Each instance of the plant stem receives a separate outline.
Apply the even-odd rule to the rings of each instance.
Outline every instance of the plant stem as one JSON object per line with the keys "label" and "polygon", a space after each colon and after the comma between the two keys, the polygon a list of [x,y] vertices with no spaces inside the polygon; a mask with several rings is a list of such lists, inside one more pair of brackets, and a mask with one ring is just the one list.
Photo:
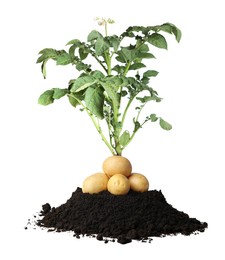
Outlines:
{"label": "plant stem", "polygon": [[119,139],[121,130],[121,124],[119,122],[118,113],[119,115],[118,111],[119,113],[119,108],[115,106],[115,103],[113,106],[113,125],[112,123],[113,129],[113,137],[115,146],[114,147],[115,150],[117,155],[121,155],[122,151]]}
{"label": "plant stem", "polygon": [[122,126],[123,126],[126,116],[128,110],[134,98],[130,99],[129,100],[123,114],[122,119]]}
{"label": "plant stem", "polygon": [[105,29],[105,36],[108,36],[107,23],[107,22],[106,20],[104,25]]}
{"label": "plant stem", "polygon": [[133,132],[129,140],[125,146],[124,145],[123,149],[128,146],[129,143],[131,142],[135,135],[138,131],[147,121],[144,121],[141,125],[141,126],[138,130],[134,131]]}
{"label": "plant stem", "polygon": [[[129,99],[129,100],[123,114],[122,119],[122,127],[123,127],[127,112],[130,106],[136,95],[133,95],[135,96],[131,99]],[[127,76],[126,75],[128,72],[131,65],[131,64],[130,60],[126,65],[123,75],[123,76]],[[136,49],[140,48],[144,43],[143,41],[141,44],[137,46],[136,44]],[[131,143],[129,142],[133,139],[134,133],[133,134],[131,137],[130,141],[127,143]],[[137,120],[139,116],[140,112],[140,110],[136,119]],[[121,88],[121,92],[122,94],[122,90]],[[120,97],[121,99],[121,96]]]}
{"label": "plant stem", "polygon": [[126,66],[125,69],[124,73],[123,74],[125,77],[126,75],[129,70],[131,63],[130,61],[129,61]]}
{"label": "plant stem", "polygon": [[114,147],[114,145],[112,141],[113,133],[111,127],[112,127],[110,123],[111,118],[110,120],[111,115],[110,117],[110,111],[108,114],[109,117],[108,120],[106,118],[106,124],[107,122],[109,136],[111,147]]}
{"label": "plant stem", "polygon": [[137,122],[139,118],[140,114],[142,110],[146,104],[145,102],[140,108],[136,118],[135,121]]}
{"label": "plant stem", "polygon": [[78,99],[72,95],[70,94],[68,94],[68,95],[76,100],[84,109],[87,113],[91,119],[94,125],[101,137],[104,142],[109,149],[112,154],[115,155],[116,155],[115,151],[114,150],[104,135],[101,129],[100,125],[95,119],[92,113],[90,113],[86,106]]}
{"label": "plant stem", "polygon": [[[120,135],[123,128],[123,126],[127,111],[129,107],[133,100],[134,99],[129,100],[129,101],[125,110],[123,114],[122,120],[123,121],[119,122],[119,112],[122,95],[122,87],[121,87],[119,95],[119,103],[118,107],[113,107],[113,112],[114,116],[113,118],[114,124],[113,128],[114,128],[113,136],[115,144],[115,148],[117,155],[122,155],[122,151],[123,149],[120,143]],[[123,74],[125,77],[129,70],[131,63],[132,62],[128,62],[126,66],[125,70]],[[109,75],[111,74],[111,65],[112,64],[107,63],[107,65],[109,64],[110,66],[110,67],[108,66],[108,71],[110,68],[110,74],[107,75]],[[110,63],[111,61],[111,57],[109,57],[110,59]]]}
{"label": "plant stem", "polygon": [[100,61],[98,57],[93,53],[92,54],[92,55],[102,67],[107,74],[108,72],[107,68],[103,65],[102,61]]}
{"label": "plant stem", "polygon": [[[119,119],[118,117],[119,113],[119,109],[120,101],[118,107],[114,104],[113,105],[113,123],[112,128],[113,126],[113,132],[111,131],[110,126],[110,122],[107,122],[109,131],[110,138],[111,148],[113,147],[117,156],[122,154],[122,150],[119,139],[121,130],[119,124]],[[112,71],[111,68],[111,61],[114,54],[114,51],[110,56],[109,50],[108,50],[104,52],[104,58],[107,65],[107,72],[108,76],[111,76]],[[108,34],[107,27],[107,22],[105,22],[105,35],[107,38]],[[112,143],[112,142],[112,138],[114,141],[114,147]]]}
{"label": "plant stem", "polygon": [[[147,122],[145,120],[144,123],[141,124],[141,127],[135,130],[135,127],[134,130],[131,136],[129,141],[127,143],[123,148],[123,149],[128,146],[128,145],[133,139],[138,130]],[[130,100],[129,101],[126,108],[124,112],[122,123],[123,124],[126,114],[127,111],[130,105],[133,100],[134,99]],[[138,113],[135,119],[135,122],[137,122],[141,113],[142,110],[146,104],[146,102],[140,109],[138,112]]]}
{"label": "plant stem", "polygon": [[115,53],[115,52],[114,50],[111,54],[110,58],[112,59],[112,58]]}
{"label": "plant stem", "polygon": [[107,65],[107,73],[109,77],[111,74],[111,58],[108,52],[109,51],[105,51],[104,55],[105,61]]}

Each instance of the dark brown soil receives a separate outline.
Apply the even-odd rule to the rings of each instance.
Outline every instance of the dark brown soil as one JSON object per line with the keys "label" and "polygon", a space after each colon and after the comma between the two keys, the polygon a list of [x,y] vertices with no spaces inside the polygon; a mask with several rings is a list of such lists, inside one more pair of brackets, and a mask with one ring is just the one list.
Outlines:
{"label": "dark brown soil", "polygon": [[201,222],[195,218],[191,218],[183,212],[179,211],[166,202],[166,200],[161,191],[154,190],[142,193],[139,193],[130,191],[127,195],[115,196],[106,191],[95,195],[85,194],[78,187],[70,199],[64,204],[56,208],[52,207],[47,203],[42,206],[41,217],[37,222],[37,226],[45,227],[52,231],[73,231],[76,238],[80,238],[80,235],[85,235],[95,237],[99,240],[110,241],[116,241],[122,244],[126,244],[134,240],[139,240],[143,242],[152,241],[151,237],[161,237],[167,235],[175,235],[180,233],[184,235],[189,235],[194,233],[203,232],[208,226],[206,222]]}

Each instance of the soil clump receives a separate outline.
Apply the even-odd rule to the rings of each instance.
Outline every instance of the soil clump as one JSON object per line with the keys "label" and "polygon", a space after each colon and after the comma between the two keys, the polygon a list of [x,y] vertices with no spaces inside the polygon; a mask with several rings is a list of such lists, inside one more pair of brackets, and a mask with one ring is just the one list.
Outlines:
{"label": "soil clump", "polygon": [[94,237],[98,240],[106,242],[110,241],[125,244],[137,240],[144,242],[151,242],[152,237],[162,237],[168,235],[175,235],[179,234],[188,235],[203,232],[209,225],[205,222],[201,222],[195,218],[190,218],[189,215],[172,207],[166,200],[161,191],[153,190],[141,193],[131,191],[126,195],[111,195],[108,191],[104,191],[98,194],[87,194],[82,192],[81,188],[77,188],[72,194],[71,198],[64,204],[58,207],[51,207],[49,203],[44,204],[40,213],[41,218],[35,222],[39,227],[44,227],[51,231],[63,232],[64,231],[73,231],[76,238],[80,238],[80,235]]}

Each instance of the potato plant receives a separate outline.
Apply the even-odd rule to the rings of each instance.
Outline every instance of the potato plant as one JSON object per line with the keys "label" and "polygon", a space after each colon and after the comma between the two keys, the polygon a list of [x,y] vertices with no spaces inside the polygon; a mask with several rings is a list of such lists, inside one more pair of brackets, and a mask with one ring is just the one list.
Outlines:
{"label": "potato plant", "polygon": [[[175,25],[170,23],[154,26],[132,26],[128,28],[121,35],[108,35],[108,30],[107,25],[114,22],[110,19],[98,19],[98,24],[105,26],[105,35],[96,30],[91,31],[87,38],[87,42],[83,42],[78,39],[73,39],[67,43],[68,50],[57,50],[50,48],[46,48],[40,51],[37,63],[41,63],[41,67],[44,78],[46,78],[46,65],[49,60],[54,60],[56,64],[64,66],[72,64],[79,73],[77,78],[69,80],[68,85],[64,88],[53,88],[46,91],[40,96],[38,102],[42,105],[48,105],[65,96],[73,107],[78,108],[89,116],[102,139],[113,155],[122,155],[123,151],[133,139],[137,132],[148,122],[154,122],[158,121],[162,129],[169,130],[173,127],[161,117],[151,112],[145,116],[143,121],[140,120],[140,115],[148,102],[162,102],[158,94],[150,85],[151,78],[157,76],[158,72],[154,70],[147,70],[144,62],[148,59],[154,59],[155,57],[151,49],[151,45],[161,49],[167,49],[167,43],[164,33],[174,35],[178,43],[181,38],[181,32]],[[135,114],[133,116],[133,129],[124,129],[124,125],[127,114],[132,104],[135,104]],[[88,57],[93,58],[100,66],[96,69],[90,64],[85,62]],[[105,121],[108,130],[105,134],[102,129],[102,122]],[[139,101],[139,106],[135,103]]]}

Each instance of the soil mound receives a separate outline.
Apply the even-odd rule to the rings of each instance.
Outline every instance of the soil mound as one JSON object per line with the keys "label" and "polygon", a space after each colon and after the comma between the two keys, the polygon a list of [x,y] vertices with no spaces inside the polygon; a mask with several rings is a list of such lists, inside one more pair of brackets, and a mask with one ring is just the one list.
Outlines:
{"label": "soil mound", "polygon": [[80,235],[85,235],[95,237],[99,240],[110,241],[116,241],[122,244],[126,244],[134,240],[139,240],[143,242],[152,241],[151,237],[161,237],[167,235],[175,235],[180,233],[184,235],[189,235],[197,232],[203,232],[209,225],[194,218],[190,218],[186,213],[179,211],[168,204],[161,191],[152,190],[143,193],[139,193],[131,191],[126,195],[113,195],[106,191],[92,195],[83,193],[81,188],[77,188],[68,201],[57,208],[53,207],[48,203],[42,206],[41,217],[37,222],[37,226],[45,227],[52,231],[53,230],[58,232],[67,231],[73,231],[75,237],[80,238]]}

